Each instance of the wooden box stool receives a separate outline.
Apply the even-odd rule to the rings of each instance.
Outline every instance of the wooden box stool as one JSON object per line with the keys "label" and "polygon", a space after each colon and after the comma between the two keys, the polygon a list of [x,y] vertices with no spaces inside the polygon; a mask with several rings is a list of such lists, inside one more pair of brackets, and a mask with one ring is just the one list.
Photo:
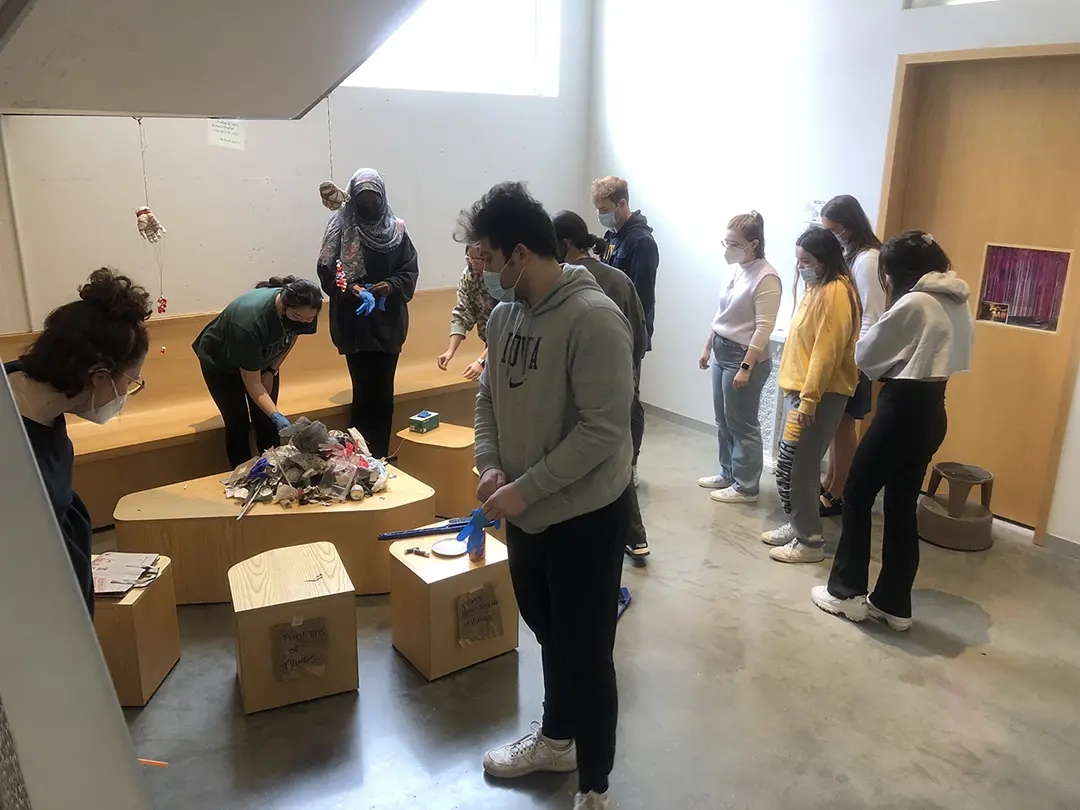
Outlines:
{"label": "wooden box stool", "polygon": [[354,587],[333,544],[322,542],[270,550],[234,566],[227,571],[236,626],[237,672],[245,714],[359,689]]}
{"label": "wooden box stool", "polygon": [[419,548],[429,552],[433,543],[450,535],[396,541],[391,547],[391,615],[392,643],[429,681],[516,649],[519,632],[518,610],[511,581],[505,545],[488,534],[486,541],[486,561],[472,563],[467,555],[450,559],[405,554],[408,549]]}
{"label": "wooden box stool", "polygon": [[112,679],[119,702],[122,706],[141,707],[145,705],[180,658],[180,643],[171,562],[168,557],[159,557],[159,576],[145,587],[132,589],[122,597],[95,597],[94,629]]}
{"label": "wooden box stool", "polygon": [[444,423],[429,433],[420,433],[405,429],[396,434],[401,441],[396,464],[400,469],[435,489],[435,516],[449,518],[469,515],[475,507],[475,480],[470,473],[474,464],[474,429]]}
{"label": "wooden box stool", "polygon": [[[978,467],[952,462],[942,462],[934,466],[929,483],[928,494],[920,499],[917,512],[919,536],[927,542],[947,549],[965,551],[980,551],[992,547],[993,515],[990,508],[994,477],[989,471]],[[968,503],[968,497],[973,486],[980,486],[980,503]],[[937,492],[943,479],[948,481],[948,498],[940,497]]]}

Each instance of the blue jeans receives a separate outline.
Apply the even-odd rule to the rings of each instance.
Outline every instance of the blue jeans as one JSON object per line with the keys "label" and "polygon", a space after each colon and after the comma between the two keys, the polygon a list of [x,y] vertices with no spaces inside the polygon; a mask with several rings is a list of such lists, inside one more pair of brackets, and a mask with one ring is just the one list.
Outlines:
{"label": "blue jeans", "polygon": [[740,389],[734,389],[733,382],[748,348],[714,334],[713,343],[712,383],[714,412],[718,433],[720,472],[723,477],[732,481],[738,491],[751,495],[758,494],[763,464],[763,448],[758,414],[762,389],[771,372],[771,359],[767,354],[755,364],[746,385]]}

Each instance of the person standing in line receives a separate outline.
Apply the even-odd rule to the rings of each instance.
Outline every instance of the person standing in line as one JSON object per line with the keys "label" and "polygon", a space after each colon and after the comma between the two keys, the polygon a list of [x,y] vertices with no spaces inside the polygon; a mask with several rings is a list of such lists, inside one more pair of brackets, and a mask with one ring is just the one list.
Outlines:
{"label": "person standing in line", "polygon": [[479,246],[485,265],[484,282],[498,304],[487,325],[493,354],[480,378],[475,419],[479,499],[487,519],[506,519],[509,566],[520,613],[541,645],[544,682],[543,722],[519,739],[486,753],[484,771],[497,778],[514,778],[538,771],[568,772],[580,768],[574,810],[600,810],[609,807],[607,791],[615,753],[618,698],[613,654],[622,559],[631,506],[630,469],[633,450],[629,425],[634,386],[632,335],[625,317],[584,268],[559,265],[556,233],[548,214],[521,183],[501,183],[462,214],[458,239]]}
{"label": "person standing in line", "polygon": [[145,322],[152,314],[148,291],[106,267],[93,272],[86,283],[79,288],[79,300],[62,305],[48,314],[42,331],[21,357],[3,366],[82,595],[91,618],[95,610],[91,562],[92,521],[88,510],[73,488],[74,449],[66,429],[66,415],[70,414],[103,426],[123,410],[126,402],[146,387],[141,375],[150,343]]}
{"label": "person standing in line", "polygon": [[403,220],[396,217],[387,200],[383,178],[375,169],[358,169],[349,182],[349,201],[328,221],[318,261],[318,274],[323,290],[329,298],[331,337],[340,354],[345,356],[352,384],[350,424],[362,433],[374,457],[383,458],[389,453],[394,406],[394,385],[396,369],[409,326],[408,304],[414,295],[418,277],[418,257]]}
{"label": "person standing in line", "polygon": [[[651,351],[651,342],[654,331],[656,279],[659,261],[658,247],[646,218],[640,210],[632,211],[629,206],[629,193],[627,180],[617,177],[609,176],[593,181],[591,189],[592,199],[600,224],[606,229],[603,247],[599,254],[603,262],[624,272],[634,284],[645,313],[648,338],[645,351]],[[633,482],[637,485],[637,469],[640,444],[639,439],[633,459]],[[644,412],[640,416],[644,431]]]}
{"label": "person standing in line", "polygon": [[462,375],[466,379],[472,381],[478,380],[488,356],[486,327],[489,316],[496,302],[487,291],[483,283],[483,263],[479,257],[479,249],[474,245],[467,245],[465,249],[466,266],[458,282],[456,304],[451,313],[449,346],[437,359],[438,368],[445,371],[469,331],[475,327],[479,338],[486,346],[478,358],[467,366]]}
{"label": "person standing in line", "polygon": [[[821,610],[859,622],[870,616],[885,621],[892,630],[905,631],[912,625],[911,592],[919,562],[917,502],[927,468],[947,434],[946,387],[950,376],[970,370],[974,339],[974,321],[968,306],[970,287],[952,271],[949,257],[929,233],[912,230],[889,241],[881,251],[881,282],[889,291],[890,304],[886,312],[856,345],[856,363],[871,379],[883,381],[877,412],[856,452],[843,500],[843,529],[828,584],[812,588],[811,599]],[[884,489],[884,527],[881,570],[872,595],[868,595],[872,507],[880,490]]]}
{"label": "person standing in line", "polygon": [[830,231],[816,226],[805,231],[796,242],[797,270],[807,287],[790,325],[778,375],[778,385],[784,395],[784,426],[779,448],[776,473],[778,491],[790,522],[777,529],[762,534],[762,541],[773,547],[770,558],[785,563],[815,563],[824,560],[824,543],[819,512],[820,463],[858,381],[854,352],[861,318],[860,304],[838,241]]}
{"label": "person standing in line", "polygon": [[[584,267],[593,277],[607,296],[613,301],[629,322],[633,338],[634,380],[635,384],[630,426],[635,456],[639,453],[644,430],[644,411],[639,399],[640,365],[645,353],[648,337],[643,307],[633,284],[623,272],[590,256],[588,252],[602,246],[602,240],[591,234],[585,221],[576,213],[564,210],[556,214],[553,219],[558,241],[558,259],[566,265]],[[627,554],[634,560],[641,560],[651,554],[636,492],[632,492],[631,532],[626,547]]]}
{"label": "person standing in line", "polygon": [[226,453],[233,469],[252,458],[250,435],[253,425],[259,454],[279,444],[279,431],[290,424],[277,405],[280,384],[279,371],[299,335],[317,332],[317,317],[323,305],[322,291],[314,282],[289,276],[285,279],[274,277],[236,298],[203,329],[191,346],[199,360],[204,381],[224,423]]}
{"label": "person standing in line", "polygon": [[758,414],[762,389],[771,372],[770,337],[776,322],[782,290],[781,281],[775,269],[766,261],[763,218],[757,211],[735,217],[729,222],[724,241],[725,260],[736,269],[721,294],[716,314],[699,363],[703,371],[711,366],[714,413],[718,432],[719,474],[698,479],[699,486],[713,490],[709,496],[719,503],[752,503],[757,501],[763,464],[763,447]]}
{"label": "person standing in line", "polygon": [[[859,337],[863,337],[885,312],[885,292],[879,279],[878,266],[881,245],[859,201],[851,195],[840,195],[829,200],[821,210],[822,225],[839,239],[862,305],[862,315]],[[861,371],[856,389],[849,402],[836,433],[830,445],[826,473],[823,481],[820,512],[823,517],[839,515],[842,510],[842,494],[858,442],[856,424],[868,415],[872,406],[872,385],[870,379]]]}

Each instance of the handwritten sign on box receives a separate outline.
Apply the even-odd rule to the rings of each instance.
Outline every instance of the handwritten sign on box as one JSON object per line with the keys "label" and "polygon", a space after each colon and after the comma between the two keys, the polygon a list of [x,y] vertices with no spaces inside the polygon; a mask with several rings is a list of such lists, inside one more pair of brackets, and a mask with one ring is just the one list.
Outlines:
{"label": "handwritten sign on box", "polygon": [[318,617],[296,623],[288,623],[275,625],[270,628],[272,661],[276,680],[281,681],[295,681],[308,678],[325,676],[326,672],[329,643],[325,617]]}
{"label": "handwritten sign on box", "polygon": [[473,589],[458,598],[458,641],[460,645],[467,646],[473,643],[502,637],[504,631],[501,606],[492,583],[488,583],[481,587]]}

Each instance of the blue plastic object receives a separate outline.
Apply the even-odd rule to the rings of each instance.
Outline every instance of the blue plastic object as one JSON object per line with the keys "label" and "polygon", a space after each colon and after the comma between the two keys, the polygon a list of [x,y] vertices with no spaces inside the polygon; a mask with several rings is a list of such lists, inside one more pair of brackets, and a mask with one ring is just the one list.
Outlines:
{"label": "blue plastic object", "polygon": [[[386,312],[386,298],[380,295],[377,299],[377,308],[381,311]],[[364,286],[366,291],[369,291],[376,285],[372,284],[368,284]]]}
{"label": "blue plastic object", "polygon": [[484,544],[484,529],[490,527],[499,528],[500,520],[490,521],[484,515],[480,508],[474,510],[468,524],[463,527],[456,537],[460,541],[467,541],[467,550],[470,556],[474,556]]}
{"label": "blue plastic object", "polygon": [[363,290],[358,293],[361,303],[354,313],[358,316],[367,316],[375,309],[376,303],[374,295],[367,290]]}

